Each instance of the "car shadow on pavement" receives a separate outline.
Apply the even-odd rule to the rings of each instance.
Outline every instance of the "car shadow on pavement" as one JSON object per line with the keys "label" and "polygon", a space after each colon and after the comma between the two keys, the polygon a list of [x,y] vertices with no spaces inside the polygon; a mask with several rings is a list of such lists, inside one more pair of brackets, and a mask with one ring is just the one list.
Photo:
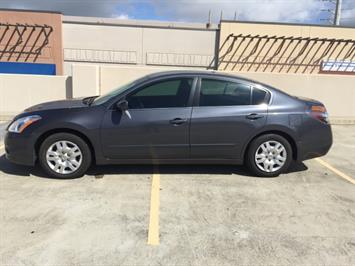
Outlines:
{"label": "car shadow on pavement", "polygon": [[[222,175],[228,175],[235,174],[237,175],[253,177],[244,166],[224,165],[162,165],[158,167],[161,174],[199,174]],[[150,174],[154,172],[154,166],[150,165],[106,165],[104,166],[93,166],[88,170],[87,175],[98,177],[106,175],[133,174]],[[16,176],[28,176],[33,175],[38,177],[49,178],[38,165],[32,167],[17,165],[9,162],[3,154],[0,158],[0,172]],[[300,172],[305,171],[308,169],[306,165],[302,163],[293,163],[289,169],[288,173]]]}

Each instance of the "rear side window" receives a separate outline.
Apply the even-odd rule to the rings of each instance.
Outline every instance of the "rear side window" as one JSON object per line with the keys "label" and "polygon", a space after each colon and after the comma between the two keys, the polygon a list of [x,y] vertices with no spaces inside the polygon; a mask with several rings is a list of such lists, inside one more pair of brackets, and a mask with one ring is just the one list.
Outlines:
{"label": "rear side window", "polygon": [[260,89],[254,88],[253,87],[252,99],[252,103],[253,105],[257,105],[265,103],[267,103],[269,99],[269,94],[265,91]]}
{"label": "rear side window", "polygon": [[208,79],[202,79],[201,84],[200,95],[200,99],[199,106],[228,106],[251,105],[251,87],[245,84],[227,81]]}
{"label": "rear side window", "polygon": [[128,102],[130,110],[131,109],[162,108],[177,107],[186,107],[188,103],[189,98],[193,81],[193,78],[178,78],[172,79],[159,81],[146,86],[140,89],[126,98]]}

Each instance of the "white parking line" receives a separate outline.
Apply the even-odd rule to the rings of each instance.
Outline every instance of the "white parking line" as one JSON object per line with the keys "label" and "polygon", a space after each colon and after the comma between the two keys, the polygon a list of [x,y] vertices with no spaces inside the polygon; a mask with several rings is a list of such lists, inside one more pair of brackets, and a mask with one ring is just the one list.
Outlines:
{"label": "white parking line", "polygon": [[326,162],[319,158],[316,158],[315,160],[322,165],[330,170],[336,174],[340,177],[355,185],[355,179],[349,176],[332,166]]}

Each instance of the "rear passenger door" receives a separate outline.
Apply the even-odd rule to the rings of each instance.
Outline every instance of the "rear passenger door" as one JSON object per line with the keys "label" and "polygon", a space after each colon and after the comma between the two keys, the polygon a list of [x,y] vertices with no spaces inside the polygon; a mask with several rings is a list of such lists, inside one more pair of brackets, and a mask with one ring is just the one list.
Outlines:
{"label": "rear passenger door", "polygon": [[191,147],[190,154],[192,159],[241,159],[242,148],[250,136],[254,132],[265,125],[267,117],[267,103],[271,99],[268,91],[258,88],[254,88],[253,85],[246,82],[233,79],[201,77],[198,82],[195,101],[192,112],[190,134],[190,143]]}

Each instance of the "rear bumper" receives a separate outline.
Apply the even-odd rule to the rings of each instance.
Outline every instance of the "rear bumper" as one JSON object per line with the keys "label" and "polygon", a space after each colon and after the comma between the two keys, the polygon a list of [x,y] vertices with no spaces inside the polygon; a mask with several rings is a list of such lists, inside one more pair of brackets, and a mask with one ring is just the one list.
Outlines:
{"label": "rear bumper", "polygon": [[332,134],[331,127],[330,125],[322,124],[317,121],[319,125],[311,127],[309,131],[307,131],[301,139],[303,140],[297,143],[298,149],[297,160],[302,161],[307,160],[326,155],[329,151],[333,143],[333,139]]}
{"label": "rear bumper", "polygon": [[10,161],[14,163],[23,165],[32,166],[35,164],[36,159],[34,145],[29,137],[22,134],[7,132],[5,139],[5,148],[6,158]]}

